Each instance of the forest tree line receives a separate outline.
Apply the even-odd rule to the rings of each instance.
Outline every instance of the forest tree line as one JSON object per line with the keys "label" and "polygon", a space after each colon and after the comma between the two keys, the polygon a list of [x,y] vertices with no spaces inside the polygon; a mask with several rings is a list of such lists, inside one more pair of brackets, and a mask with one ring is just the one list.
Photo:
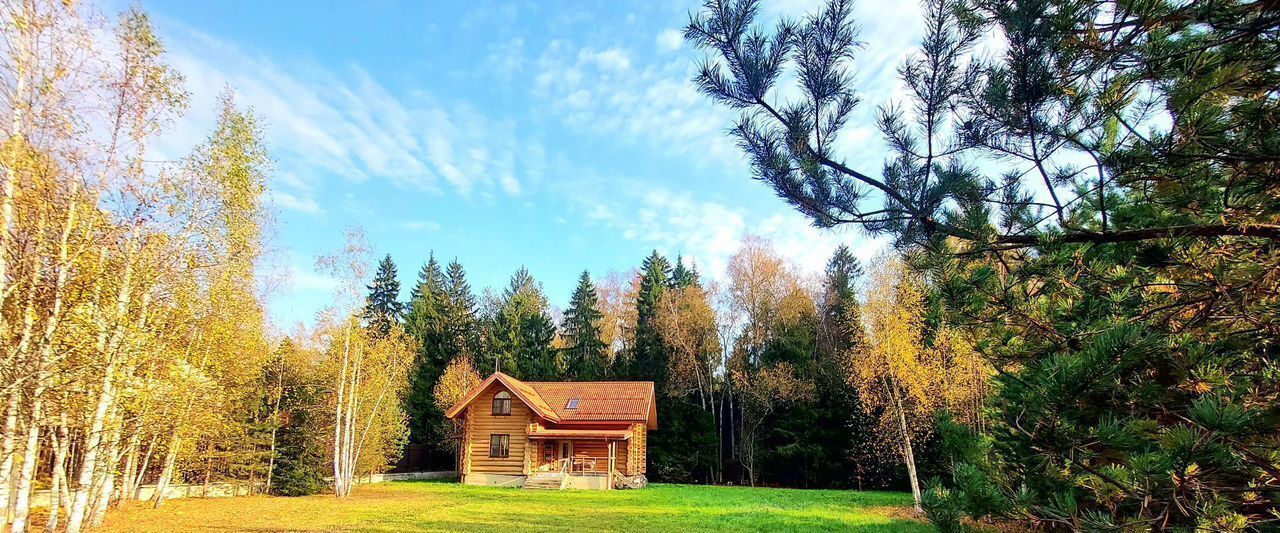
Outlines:
{"label": "forest tree line", "polygon": [[517,270],[503,290],[474,293],[458,260],[443,266],[432,254],[411,285],[407,301],[399,301],[398,269],[390,255],[381,260],[368,288],[366,317],[380,328],[402,327],[420,346],[405,404],[411,425],[409,441],[455,457],[459,429],[443,419],[438,382],[456,380],[453,372],[482,377],[498,370],[528,381],[642,380],[656,383],[660,427],[649,440],[650,474],[657,481],[874,488],[904,486],[915,470],[899,468],[904,443],[925,448],[934,411],[946,407],[967,417],[975,416],[985,393],[986,370],[960,335],[946,332],[946,350],[926,347],[928,305],[900,260],[884,254],[869,277],[847,246],[838,247],[820,275],[812,276],[776,252],[767,240],[749,236],[731,258],[722,280],[707,278],[681,256],[672,261],[655,250],[630,272],[605,274],[598,280],[583,271],[563,313],[554,308],[540,285],[524,267]]}

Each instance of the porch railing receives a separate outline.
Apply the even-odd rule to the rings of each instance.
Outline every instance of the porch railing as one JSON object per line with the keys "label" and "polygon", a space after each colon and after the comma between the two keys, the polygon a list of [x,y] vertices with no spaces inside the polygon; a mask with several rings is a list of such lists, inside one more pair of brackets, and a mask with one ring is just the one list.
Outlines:
{"label": "porch railing", "polygon": [[607,459],[591,457],[574,457],[570,459],[562,459],[562,470],[572,475],[603,475],[607,473]]}

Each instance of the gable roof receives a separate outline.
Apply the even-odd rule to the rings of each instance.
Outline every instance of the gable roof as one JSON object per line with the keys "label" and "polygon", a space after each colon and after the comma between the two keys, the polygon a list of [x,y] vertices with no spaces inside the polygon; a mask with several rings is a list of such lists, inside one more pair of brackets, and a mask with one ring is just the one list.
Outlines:
{"label": "gable roof", "polygon": [[[657,429],[656,405],[653,382],[523,382],[501,372],[497,372],[472,389],[462,400],[444,414],[449,418],[455,418],[482,393],[496,382],[512,392],[540,417],[552,422],[584,423],[597,422],[643,422],[650,429]],[[570,399],[578,399],[577,409],[567,408]]]}
{"label": "gable roof", "polygon": [[514,394],[524,403],[539,416],[554,422],[560,422],[560,417],[547,404],[536,391],[523,382],[498,371],[472,389],[462,400],[445,413],[446,418],[455,418],[468,405],[496,381]]}

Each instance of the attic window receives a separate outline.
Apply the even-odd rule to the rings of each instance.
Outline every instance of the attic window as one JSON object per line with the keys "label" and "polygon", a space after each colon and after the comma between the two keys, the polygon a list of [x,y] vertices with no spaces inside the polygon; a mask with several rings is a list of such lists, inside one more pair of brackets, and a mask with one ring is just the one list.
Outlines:
{"label": "attic window", "polygon": [[511,415],[511,395],[505,391],[499,391],[493,398],[491,414],[495,416],[507,416]]}
{"label": "attic window", "polygon": [[568,400],[565,409],[577,409],[579,405],[579,398],[572,398]]}

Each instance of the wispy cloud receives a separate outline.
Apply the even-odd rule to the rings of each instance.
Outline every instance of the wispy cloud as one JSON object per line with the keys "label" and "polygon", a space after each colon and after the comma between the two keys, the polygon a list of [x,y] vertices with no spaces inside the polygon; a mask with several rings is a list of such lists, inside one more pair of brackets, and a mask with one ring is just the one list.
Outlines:
{"label": "wispy cloud", "polygon": [[301,198],[279,189],[268,192],[268,196],[271,202],[279,207],[310,214],[320,214],[323,210],[313,198],[307,197]]}
{"label": "wispy cloud", "polygon": [[309,64],[283,64],[182,26],[165,28],[178,35],[170,40],[169,61],[186,75],[193,97],[190,115],[179,124],[178,133],[165,140],[170,153],[182,153],[199,138],[212,122],[213,99],[220,87],[234,87],[238,98],[266,120],[268,146],[283,173],[292,177],[272,185],[288,191],[277,199],[286,208],[310,209],[311,194],[324,189],[327,176],[355,182],[384,178],[399,188],[442,194],[450,191],[465,197],[492,190],[517,193],[524,170],[514,156],[540,144],[536,139],[521,138],[513,121],[493,120],[463,103],[443,104],[430,94],[418,92],[403,96],[395,95],[356,64],[340,72]]}
{"label": "wispy cloud", "polygon": [[818,274],[836,247],[842,243],[853,243],[854,253],[867,258],[884,245],[881,241],[865,239],[853,230],[825,230],[814,227],[800,214],[786,210],[763,218],[746,209],[731,206],[720,202],[701,199],[691,193],[637,185],[614,188],[613,201],[588,200],[594,203],[583,210],[582,215],[609,228],[621,238],[653,247],[666,254],[673,255],[680,254],[697,262],[704,274],[718,279],[723,276],[730,258],[738,249],[747,235],[759,235],[772,241],[779,253],[809,274]]}
{"label": "wispy cloud", "polygon": [[733,116],[732,112],[709,102],[690,82],[695,64],[690,58],[682,57],[664,62],[641,64],[633,61],[630,53],[618,47],[602,48],[578,47],[565,40],[553,40],[536,62],[537,73],[532,91],[535,98],[546,103],[557,118],[576,130],[649,144],[670,154],[697,154],[699,163],[737,163],[742,157],[722,132]]}
{"label": "wispy cloud", "polygon": [[308,268],[297,266],[296,265],[289,268],[289,280],[293,288],[298,291],[319,292],[331,291],[337,286],[338,282],[335,278],[318,273]]}
{"label": "wispy cloud", "polygon": [[[658,61],[641,62],[624,47],[614,44],[579,45],[566,40],[551,40],[533,66],[535,73],[532,93],[547,104],[559,119],[574,129],[650,144],[672,154],[696,155],[695,162],[742,169],[742,155],[724,132],[738,116],[737,112],[716,104],[700,93],[691,81],[702,52],[682,51],[682,32],[676,28],[666,28],[657,33],[654,40],[660,53]],[[852,16],[862,30],[860,38],[865,44],[854,60],[858,91],[865,101],[854,113],[844,133],[836,141],[841,154],[864,163],[869,172],[879,167],[886,147],[875,126],[878,106],[903,99],[905,93],[896,70],[906,57],[917,49],[924,28],[920,6],[912,3],[886,10],[872,3],[858,3]],[[820,0],[790,0],[767,4],[758,22],[766,27],[781,17],[798,19],[821,8]],[[793,80],[784,79],[771,96],[784,103],[800,97]]]}
{"label": "wispy cloud", "polygon": [[517,37],[507,41],[490,45],[486,61],[490,72],[503,82],[508,83],[517,75],[523,71],[526,61],[524,51],[525,39]]}
{"label": "wispy cloud", "polygon": [[428,220],[411,220],[409,221],[405,221],[399,224],[401,228],[412,231],[421,232],[430,232],[439,231],[442,227],[440,223]]}
{"label": "wispy cloud", "polygon": [[683,32],[678,29],[672,28],[668,28],[660,32],[656,37],[656,41],[659,51],[672,52],[680,49],[683,42]]}

